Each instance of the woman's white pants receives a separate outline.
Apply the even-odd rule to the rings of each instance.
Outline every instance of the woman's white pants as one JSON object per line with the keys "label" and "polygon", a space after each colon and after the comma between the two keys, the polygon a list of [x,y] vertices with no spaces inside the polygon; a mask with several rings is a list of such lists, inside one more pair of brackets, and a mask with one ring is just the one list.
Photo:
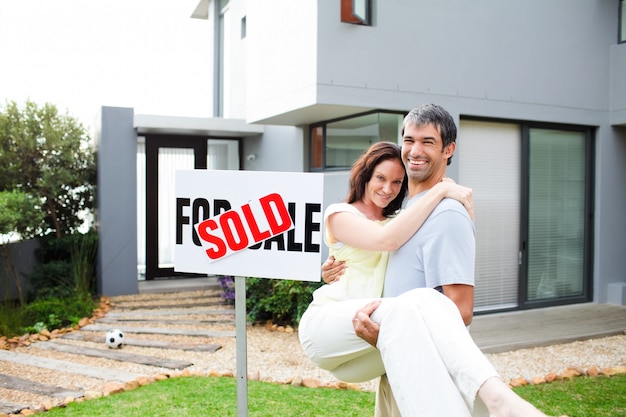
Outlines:
{"label": "woman's white pants", "polygon": [[456,417],[488,415],[481,401],[474,405],[478,389],[489,378],[497,376],[496,371],[472,340],[456,306],[450,299],[433,289],[419,288],[396,297],[382,299],[382,303],[372,315],[372,319],[380,325],[377,349],[355,335],[352,320],[357,310],[371,300],[352,300],[309,307],[301,319],[298,331],[302,347],[309,358],[320,367],[331,372],[338,379],[347,382],[363,382],[380,376],[386,373],[399,409],[403,417],[433,417],[452,416]]}

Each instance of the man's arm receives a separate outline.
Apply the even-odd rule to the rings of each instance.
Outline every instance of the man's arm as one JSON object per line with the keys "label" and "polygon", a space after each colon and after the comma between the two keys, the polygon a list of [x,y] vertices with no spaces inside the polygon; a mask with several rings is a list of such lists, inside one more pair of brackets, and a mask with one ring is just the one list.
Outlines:
{"label": "man's arm", "polygon": [[460,284],[454,284],[450,285],[446,285],[442,286],[444,294],[454,302],[457,306],[464,322],[466,326],[470,325],[473,318],[474,296],[474,287],[470,285]]}

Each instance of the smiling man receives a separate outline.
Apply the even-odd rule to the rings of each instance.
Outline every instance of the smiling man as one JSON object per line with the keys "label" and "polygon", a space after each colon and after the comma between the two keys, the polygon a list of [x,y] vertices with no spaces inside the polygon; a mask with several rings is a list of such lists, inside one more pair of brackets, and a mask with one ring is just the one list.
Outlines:
{"label": "smiling man", "polygon": [[[474,224],[463,205],[452,199],[444,199],[429,217],[420,230],[402,247],[391,254],[387,269],[384,291],[384,297],[397,296],[415,288],[427,287],[437,289],[454,301],[460,311],[466,326],[471,323],[473,314],[475,245]],[[412,204],[431,188],[446,177],[446,170],[456,149],[456,126],[451,116],[445,109],[433,104],[427,104],[411,110],[403,121],[402,156],[408,178],[408,191],[407,206]]]}

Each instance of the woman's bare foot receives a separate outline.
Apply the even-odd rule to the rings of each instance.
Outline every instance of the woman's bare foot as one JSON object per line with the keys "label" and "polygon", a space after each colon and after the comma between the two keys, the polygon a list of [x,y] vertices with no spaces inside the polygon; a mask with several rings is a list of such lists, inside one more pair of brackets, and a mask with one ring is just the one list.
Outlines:
{"label": "woman's bare foot", "polygon": [[478,391],[478,395],[483,401],[487,407],[491,415],[499,417],[548,417],[531,404],[519,396],[513,391],[498,377],[492,377],[485,382]]}

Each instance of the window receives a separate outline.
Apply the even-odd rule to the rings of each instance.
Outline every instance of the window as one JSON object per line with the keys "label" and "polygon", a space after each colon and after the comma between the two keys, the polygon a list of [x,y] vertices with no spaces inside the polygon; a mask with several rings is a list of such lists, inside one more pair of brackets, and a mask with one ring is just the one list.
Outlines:
{"label": "window", "polygon": [[[591,300],[592,265],[593,173],[593,131],[585,127],[461,119],[455,159],[459,167],[458,182],[473,188],[476,232],[476,268],[475,311],[487,311],[535,307]],[[495,155],[488,164],[484,164],[485,155]]]}
{"label": "window", "polygon": [[[475,311],[514,309],[519,305],[519,257],[521,198],[521,167],[522,161],[521,148],[522,134],[519,124],[461,119],[456,151],[452,163],[459,166],[459,183],[472,187],[474,198],[476,238],[475,295]],[[485,160],[485,155],[498,155],[489,159],[489,163],[479,162]]]}
{"label": "window", "polygon": [[620,15],[619,22],[619,40],[618,38],[619,43],[623,43],[626,42],[626,0],[621,0],[619,4],[619,17]]}
{"label": "window", "polygon": [[341,22],[361,25],[370,26],[371,22],[370,18],[371,14],[371,0],[341,0]]}
{"label": "window", "polygon": [[400,136],[404,114],[387,112],[374,112],[316,124],[311,126],[310,135],[310,170],[349,169],[357,158],[375,142],[388,141],[398,143]]}
{"label": "window", "polygon": [[529,159],[528,174],[528,229],[527,248],[528,252],[526,294],[526,302],[530,303],[552,298],[585,297],[586,271],[588,264],[587,248],[585,238],[589,233],[587,229],[589,216],[589,188],[587,187],[589,171],[588,135],[586,131],[574,131],[539,128],[529,128],[528,133]]}

